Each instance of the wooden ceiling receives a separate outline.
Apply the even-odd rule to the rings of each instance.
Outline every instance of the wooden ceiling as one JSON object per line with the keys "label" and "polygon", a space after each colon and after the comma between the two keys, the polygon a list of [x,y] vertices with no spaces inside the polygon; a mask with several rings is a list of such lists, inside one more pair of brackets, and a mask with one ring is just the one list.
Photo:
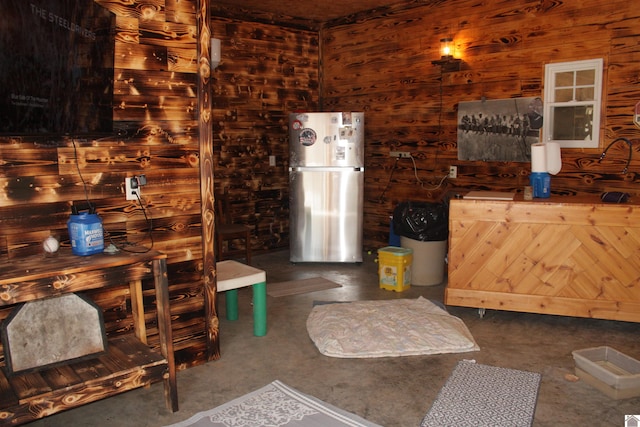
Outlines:
{"label": "wooden ceiling", "polygon": [[262,22],[269,22],[282,25],[316,29],[333,21],[343,22],[354,21],[357,17],[383,13],[391,9],[402,9],[432,2],[435,0],[211,0],[212,12],[213,16],[227,17]]}

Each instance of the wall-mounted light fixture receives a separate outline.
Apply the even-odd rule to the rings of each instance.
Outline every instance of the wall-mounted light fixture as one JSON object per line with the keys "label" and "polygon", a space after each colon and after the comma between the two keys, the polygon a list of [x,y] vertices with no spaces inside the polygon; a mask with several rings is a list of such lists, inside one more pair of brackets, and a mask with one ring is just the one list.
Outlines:
{"label": "wall-mounted light fixture", "polygon": [[452,38],[444,38],[440,40],[440,47],[441,59],[432,61],[432,65],[437,65],[442,67],[442,71],[450,72],[455,71],[459,71],[461,67],[462,59],[454,58],[453,54],[454,46]]}
{"label": "wall-mounted light fixture", "polygon": [[220,63],[221,57],[221,39],[211,38],[211,68],[213,69],[217,68]]}

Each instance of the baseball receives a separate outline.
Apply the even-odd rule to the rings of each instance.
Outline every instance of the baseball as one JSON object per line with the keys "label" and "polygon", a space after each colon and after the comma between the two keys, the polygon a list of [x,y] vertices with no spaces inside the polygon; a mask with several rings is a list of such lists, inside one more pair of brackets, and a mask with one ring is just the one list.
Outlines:
{"label": "baseball", "polygon": [[50,236],[44,240],[43,245],[44,250],[49,253],[56,253],[59,248],[59,244],[58,240],[54,237]]}

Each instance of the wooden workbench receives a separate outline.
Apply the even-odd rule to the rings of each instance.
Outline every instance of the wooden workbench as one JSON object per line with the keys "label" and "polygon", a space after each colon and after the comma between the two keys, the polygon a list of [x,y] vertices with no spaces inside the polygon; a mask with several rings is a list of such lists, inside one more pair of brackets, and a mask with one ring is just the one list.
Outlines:
{"label": "wooden workbench", "polygon": [[[24,259],[0,262],[0,308],[68,293],[115,286],[129,286],[135,333],[108,339],[107,353],[88,360],[70,362],[64,365],[28,373],[10,374],[4,365],[0,371],[0,425],[17,425],[146,385],[158,380],[164,380],[166,406],[173,411],[178,411],[177,389],[169,306],[166,255],[156,251],[141,253],[120,252],[114,255],[101,254],[83,257],[71,255],[70,250],[62,250],[54,257],[36,256]],[[159,341],[159,351],[150,348],[147,343],[141,282],[145,279],[154,279]]]}
{"label": "wooden workbench", "polygon": [[496,201],[455,199],[450,202],[449,230],[448,283],[445,292],[445,303],[449,305],[515,311],[640,322],[640,205],[602,203],[596,196],[583,198],[553,197],[547,199]]}

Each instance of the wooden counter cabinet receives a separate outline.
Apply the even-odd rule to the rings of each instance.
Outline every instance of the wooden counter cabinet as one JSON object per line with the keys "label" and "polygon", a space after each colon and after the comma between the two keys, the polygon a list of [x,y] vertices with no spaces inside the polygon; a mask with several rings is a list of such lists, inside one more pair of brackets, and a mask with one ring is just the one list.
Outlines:
{"label": "wooden counter cabinet", "polygon": [[[114,255],[101,254],[84,257],[75,256],[62,250],[56,256],[48,258],[39,256],[8,262],[0,262],[0,308],[68,293],[115,286],[129,286],[135,333],[108,338],[106,354],[81,361],[74,361],[54,367],[27,373],[8,374],[4,365],[0,370],[0,425],[17,425],[146,385],[159,380],[164,381],[166,406],[172,411],[178,411],[177,389],[169,306],[166,255],[156,251],[141,253],[120,252]],[[154,280],[160,352],[146,345],[147,341],[142,300],[142,282],[145,278]]]}
{"label": "wooden counter cabinet", "polygon": [[514,311],[640,322],[640,205],[626,204],[604,204],[595,196],[591,199],[561,197],[523,201],[451,200],[449,223],[450,227],[448,265],[448,282],[445,292],[445,301],[447,305]]}

